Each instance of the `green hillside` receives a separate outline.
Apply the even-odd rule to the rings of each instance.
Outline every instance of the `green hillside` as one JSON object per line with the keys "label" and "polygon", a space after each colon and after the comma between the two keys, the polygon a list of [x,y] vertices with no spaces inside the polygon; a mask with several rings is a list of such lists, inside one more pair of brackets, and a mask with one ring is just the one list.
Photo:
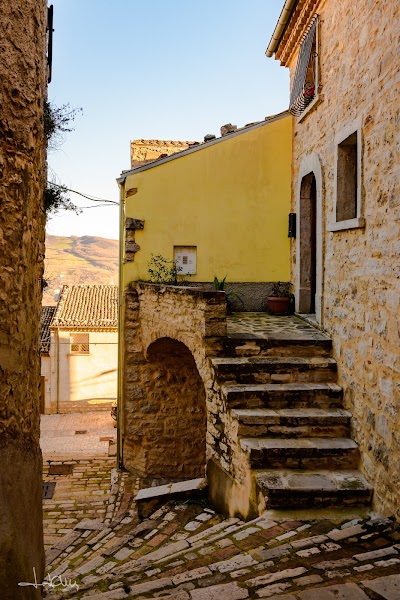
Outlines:
{"label": "green hillside", "polygon": [[118,284],[118,248],[119,242],[115,240],[89,236],[78,237],[74,236],[66,237],[46,235],[45,274],[45,278],[49,283],[43,294],[43,305],[55,305],[54,294],[65,284]]}

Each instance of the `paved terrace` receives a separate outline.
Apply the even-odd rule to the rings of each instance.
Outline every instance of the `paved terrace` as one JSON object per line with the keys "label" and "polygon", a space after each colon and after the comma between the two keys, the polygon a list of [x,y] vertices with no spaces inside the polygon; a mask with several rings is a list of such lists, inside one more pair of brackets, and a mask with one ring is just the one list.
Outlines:
{"label": "paved terrace", "polygon": [[321,331],[317,329],[304,320],[294,315],[288,316],[274,316],[263,313],[241,313],[237,312],[227,316],[227,331],[228,337],[235,338],[244,338],[284,340],[302,340],[306,341],[321,340],[327,340],[330,338]]}

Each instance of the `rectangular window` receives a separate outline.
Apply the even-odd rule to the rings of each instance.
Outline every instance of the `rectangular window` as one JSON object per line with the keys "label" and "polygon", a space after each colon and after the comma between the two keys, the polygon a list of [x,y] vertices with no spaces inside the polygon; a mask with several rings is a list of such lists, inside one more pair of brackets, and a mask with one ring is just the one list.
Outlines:
{"label": "rectangular window", "polygon": [[174,260],[178,270],[178,275],[186,275],[184,274],[192,275],[196,274],[196,256],[197,248],[194,246],[189,247],[179,246],[174,246]]}
{"label": "rectangular window", "polygon": [[347,229],[360,228],[365,226],[365,221],[362,214],[362,197],[361,192],[362,172],[362,149],[361,126],[361,120],[360,118],[355,121],[344,128],[335,138],[335,170],[334,209],[334,222],[328,225],[328,231],[338,231]]}
{"label": "rectangular window", "polygon": [[75,333],[70,335],[70,354],[89,354],[89,348],[90,350],[89,341],[89,333]]}
{"label": "rectangular window", "polygon": [[337,150],[337,179],[336,183],[337,187],[336,221],[343,221],[357,217],[357,133],[354,132],[339,144]]}

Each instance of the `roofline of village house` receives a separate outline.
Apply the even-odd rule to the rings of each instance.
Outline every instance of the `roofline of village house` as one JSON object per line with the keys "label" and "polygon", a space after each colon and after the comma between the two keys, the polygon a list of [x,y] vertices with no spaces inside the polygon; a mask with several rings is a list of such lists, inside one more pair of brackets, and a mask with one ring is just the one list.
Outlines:
{"label": "roofline of village house", "polygon": [[225,141],[242,134],[264,126],[270,123],[290,115],[289,111],[287,110],[270,117],[266,117],[264,121],[261,121],[251,125],[243,127],[233,132],[217,138],[186,149],[166,157],[157,159],[146,164],[126,171],[123,171],[116,181],[120,184],[124,183],[127,177],[133,174],[153,168],[192,153],[209,147],[215,144]]}
{"label": "roofline of village house", "polygon": [[285,29],[290,19],[298,0],[285,0],[285,3],[283,7],[277,23],[266,51],[265,53],[268,58],[273,56],[279,44]]}
{"label": "roofline of village house", "polygon": [[66,324],[61,325],[57,324],[53,324],[49,326],[49,330],[53,332],[56,330],[71,331],[79,331],[114,332],[118,332],[118,325],[103,325],[105,326],[97,325],[73,324],[70,325]]}

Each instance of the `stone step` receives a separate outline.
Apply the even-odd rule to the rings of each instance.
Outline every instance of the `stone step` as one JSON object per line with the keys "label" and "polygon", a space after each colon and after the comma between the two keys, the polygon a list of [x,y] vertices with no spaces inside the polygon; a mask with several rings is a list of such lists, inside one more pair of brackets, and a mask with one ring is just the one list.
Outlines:
{"label": "stone step", "polygon": [[248,383],[278,383],[301,382],[336,382],[337,363],[333,358],[325,357],[240,357],[235,358],[212,358],[212,364],[219,380],[227,382]]}
{"label": "stone step", "polygon": [[324,409],[312,408],[292,409],[288,408],[278,409],[234,409],[231,414],[239,421],[238,436],[249,437],[333,437],[338,438],[349,436],[351,413],[343,409]]}
{"label": "stone step", "polygon": [[264,407],[273,408],[288,408],[292,407],[299,408],[313,407],[318,408],[333,408],[342,406],[342,388],[334,383],[289,383],[285,384],[226,384],[222,386],[222,390],[228,404],[229,408],[260,408]]}
{"label": "stone step", "polygon": [[257,485],[265,499],[267,508],[317,508],[330,505],[351,506],[359,506],[371,504],[373,489],[360,472],[355,470],[343,471],[326,471],[322,470],[310,471],[284,470],[263,470],[255,472]]}
{"label": "stone step", "polygon": [[238,333],[232,333],[223,339],[223,355],[229,357],[235,356],[244,357],[257,356],[261,357],[268,356],[273,357],[294,356],[301,357],[330,356],[332,345],[332,340],[327,336],[321,333],[318,339],[298,339],[294,338],[289,335],[285,336],[270,338],[259,337],[255,335]]}
{"label": "stone step", "polygon": [[200,499],[206,496],[207,481],[203,478],[187,480],[142,489],[138,492],[135,499],[139,518],[146,518],[161,506],[167,502],[174,500],[183,500],[189,498],[196,498]]}
{"label": "stone step", "polygon": [[279,438],[241,438],[240,445],[243,450],[248,453],[251,467],[257,469],[267,468],[304,469],[356,469],[359,461],[359,452],[357,444],[353,440],[346,438],[301,438],[297,439]]}

